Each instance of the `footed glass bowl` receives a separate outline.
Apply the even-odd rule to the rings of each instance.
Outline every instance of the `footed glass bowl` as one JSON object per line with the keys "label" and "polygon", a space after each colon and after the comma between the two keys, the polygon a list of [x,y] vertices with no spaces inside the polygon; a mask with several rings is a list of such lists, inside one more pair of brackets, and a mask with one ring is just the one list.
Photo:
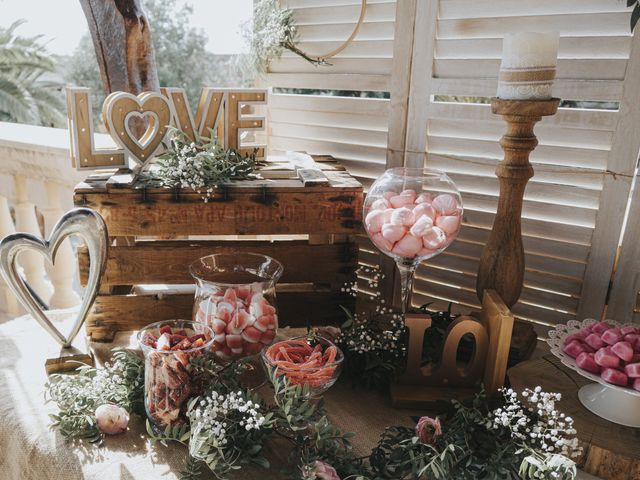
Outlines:
{"label": "footed glass bowl", "polygon": [[284,375],[291,384],[306,385],[309,390],[309,395],[314,396],[322,394],[335,384],[341,372],[344,359],[344,354],[333,342],[323,337],[312,337],[302,336],[277,342],[272,345],[260,354],[270,379],[274,374],[278,376]]}

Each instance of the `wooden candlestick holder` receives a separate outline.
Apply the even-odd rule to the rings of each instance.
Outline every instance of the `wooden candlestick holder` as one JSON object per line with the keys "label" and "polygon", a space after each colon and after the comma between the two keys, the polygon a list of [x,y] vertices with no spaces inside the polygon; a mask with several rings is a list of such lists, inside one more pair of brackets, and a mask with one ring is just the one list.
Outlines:
{"label": "wooden candlestick holder", "polygon": [[501,138],[500,143],[505,155],[504,160],[497,165],[496,174],[499,179],[500,189],[497,211],[491,233],[483,251],[480,261],[476,287],[478,297],[482,302],[484,289],[494,289],[509,308],[518,301],[522,288],[524,276],[524,252],[521,231],[521,216],[524,192],[528,181],[535,173],[529,162],[529,156],[538,143],[537,139],[533,132],[535,124],[545,116],[555,115],[561,99],[554,98],[547,100],[509,100],[494,98],[491,101],[492,113],[501,115],[507,124],[507,133]]}

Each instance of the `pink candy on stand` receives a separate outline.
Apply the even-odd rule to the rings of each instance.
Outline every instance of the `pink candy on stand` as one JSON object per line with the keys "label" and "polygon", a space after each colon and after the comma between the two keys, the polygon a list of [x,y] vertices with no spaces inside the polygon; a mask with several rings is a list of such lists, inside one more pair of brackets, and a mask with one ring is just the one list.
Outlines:
{"label": "pink candy on stand", "polygon": [[226,290],[214,293],[200,303],[195,319],[210,326],[215,334],[212,349],[216,355],[225,360],[236,359],[260,353],[266,346],[270,345],[275,337],[278,321],[275,307],[263,296],[258,284],[255,289],[248,285],[233,287],[227,287]]}
{"label": "pink candy on stand", "polygon": [[576,365],[583,370],[600,375],[605,382],[615,385],[634,389],[640,391],[640,330],[632,325],[623,326],[619,328],[613,327],[608,322],[600,322],[586,327],[569,335],[564,339],[563,352],[576,359]]}
{"label": "pink candy on stand", "polygon": [[405,190],[401,192],[388,191],[383,193],[381,197],[373,202],[365,218],[365,227],[375,245],[383,251],[402,258],[431,257],[449,245],[457,236],[461,223],[461,212],[455,197],[449,194],[434,195],[429,193],[418,194],[413,190]]}

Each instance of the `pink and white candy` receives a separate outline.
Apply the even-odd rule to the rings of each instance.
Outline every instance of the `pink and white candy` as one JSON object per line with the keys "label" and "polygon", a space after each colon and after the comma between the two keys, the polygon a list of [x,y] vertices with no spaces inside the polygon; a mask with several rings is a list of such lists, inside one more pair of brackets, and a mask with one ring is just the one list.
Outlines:
{"label": "pink and white candy", "polygon": [[214,331],[214,342],[212,348],[217,355],[224,358],[237,358],[257,354],[274,339],[277,326],[277,317],[275,309],[259,291],[252,291],[250,286],[227,287],[223,295],[212,295],[207,299],[201,302],[196,316],[198,320],[211,326]]}
{"label": "pink and white candy", "polygon": [[460,211],[455,197],[449,194],[434,195],[424,192],[417,196],[415,191],[408,189],[400,192],[385,192],[382,197],[375,200],[365,218],[365,227],[375,245],[382,250],[405,258],[428,257],[433,255],[450,244],[457,236],[461,223]]}

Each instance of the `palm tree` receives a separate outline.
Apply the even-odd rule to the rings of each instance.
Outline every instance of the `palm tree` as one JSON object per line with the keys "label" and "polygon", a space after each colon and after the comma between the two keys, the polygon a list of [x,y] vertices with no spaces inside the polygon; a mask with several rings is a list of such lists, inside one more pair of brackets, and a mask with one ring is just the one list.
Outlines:
{"label": "palm tree", "polygon": [[61,93],[61,83],[45,77],[52,77],[55,72],[55,63],[42,43],[40,36],[26,37],[16,35],[15,31],[24,21],[20,20],[5,28],[0,27],[0,121],[5,121],[53,126],[64,124],[64,105]]}

